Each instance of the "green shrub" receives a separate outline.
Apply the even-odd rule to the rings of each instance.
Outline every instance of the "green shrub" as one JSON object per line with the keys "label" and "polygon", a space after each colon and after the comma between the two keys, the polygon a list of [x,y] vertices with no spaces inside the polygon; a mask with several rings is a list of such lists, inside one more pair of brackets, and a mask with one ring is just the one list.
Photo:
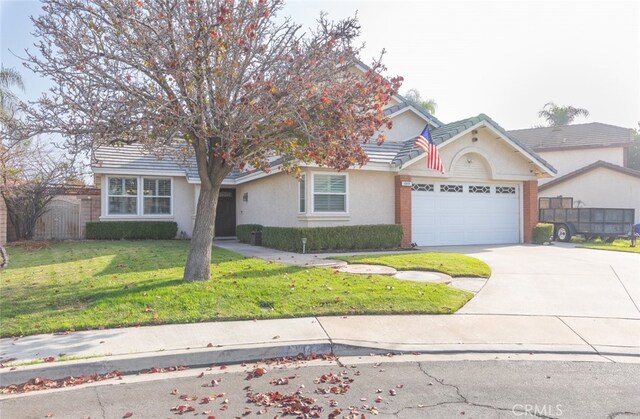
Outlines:
{"label": "green shrub", "polygon": [[239,241],[243,243],[250,243],[251,233],[254,231],[262,231],[263,226],[258,224],[245,224],[241,225],[236,225],[236,236]]}
{"label": "green shrub", "polygon": [[159,239],[163,240],[176,238],[177,232],[177,223],[165,221],[114,221],[112,222],[90,222],[86,224],[86,235],[87,239],[107,240],[134,239],[132,240]]}
{"label": "green shrub", "polygon": [[302,238],[307,237],[306,251],[349,250],[387,249],[400,247],[403,236],[402,225],[369,225],[326,227],[300,228],[280,227],[262,227],[262,242],[263,246],[282,250],[300,252],[302,251]]}
{"label": "green shrub", "polygon": [[534,227],[533,236],[533,242],[537,244],[542,244],[549,241],[553,235],[554,225],[546,223],[539,223]]}

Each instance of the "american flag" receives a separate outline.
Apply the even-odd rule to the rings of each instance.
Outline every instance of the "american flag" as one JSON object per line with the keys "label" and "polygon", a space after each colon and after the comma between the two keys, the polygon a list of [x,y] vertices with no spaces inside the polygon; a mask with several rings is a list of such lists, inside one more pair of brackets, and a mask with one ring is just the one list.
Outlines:
{"label": "american flag", "polygon": [[427,168],[436,170],[444,173],[443,165],[440,157],[438,151],[437,146],[433,142],[429,129],[428,125],[427,125],[416,141],[416,145],[427,153],[426,164]]}

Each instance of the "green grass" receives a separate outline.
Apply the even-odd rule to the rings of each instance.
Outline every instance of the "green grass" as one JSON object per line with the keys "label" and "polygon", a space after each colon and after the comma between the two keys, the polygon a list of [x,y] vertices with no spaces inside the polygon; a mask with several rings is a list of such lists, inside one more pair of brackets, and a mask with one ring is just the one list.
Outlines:
{"label": "green grass", "polygon": [[588,241],[580,241],[576,247],[603,250],[618,251],[636,253],[640,253],[640,239],[637,240],[636,247],[631,247],[631,241],[628,239],[618,239],[611,243],[606,243],[600,240]]}
{"label": "green grass", "polygon": [[444,273],[454,277],[475,277],[488,278],[491,274],[491,270],[487,264],[475,258],[464,255],[448,253],[428,253],[409,252],[401,254],[363,255],[351,256],[342,256],[335,258],[352,263],[357,263],[383,265],[391,267],[400,270],[434,271]]}
{"label": "green grass", "polygon": [[187,283],[181,279],[186,258],[188,242],[182,241],[89,241],[52,244],[49,248],[37,250],[9,247],[10,267],[0,273],[0,299],[1,315],[0,336],[4,337],[61,331],[105,328],[140,325],[246,319],[277,318],[323,315],[412,313],[453,313],[471,298],[472,294],[439,284],[429,284],[397,280],[386,276],[371,276],[337,273],[331,269],[288,266],[243,256],[217,248],[213,250],[212,281]]}

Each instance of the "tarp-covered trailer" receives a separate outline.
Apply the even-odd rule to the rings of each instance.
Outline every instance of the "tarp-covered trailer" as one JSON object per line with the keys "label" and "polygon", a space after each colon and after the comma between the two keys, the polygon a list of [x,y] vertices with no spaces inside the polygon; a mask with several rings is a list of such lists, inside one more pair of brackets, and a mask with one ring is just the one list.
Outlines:
{"label": "tarp-covered trailer", "polygon": [[635,210],[623,208],[573,208],[573,199],[565,197],[539,198],[539,222],[554,224],[554,238],[562,242],[569,242],[572,236],[579,234],[584,236],[588,241],[599,237],[606,241],[612,241],[618,237],[631,237],[634,226]]}

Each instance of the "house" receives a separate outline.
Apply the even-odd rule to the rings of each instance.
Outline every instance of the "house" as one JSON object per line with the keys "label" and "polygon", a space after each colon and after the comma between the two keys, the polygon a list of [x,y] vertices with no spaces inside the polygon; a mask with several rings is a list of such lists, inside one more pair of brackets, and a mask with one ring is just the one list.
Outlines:
{"label": "house", "polygon": [[640,224],[640,172],[627,168],[630,147],[634,140],[633,130],[621,127],[600,123],[589,123],[555,127],[537,128],[509,131],[509,134],[528,146],[557,169],[558,173],[554,179],[541,179],[539,189],[539,197],[565,196],[574,198],[574,205],[583,207],[622,208],[635,208],[635,222]]}
{"label": "house", "polygon": [[[340,172],[312,165],[303,166],[299,180],[279,170],[278,159],[273,159],[270,173],[259,171],[232,172],[224,181],[218,204],[216,226],[216,236],[235,236],[235,225],[255,223],[270,226],[294,226],[303,227],[378,224],[402,224],[405,235],[403,245],[414,243],[424,246],[439,245],[488,244],[530,242],[537,219],[538,180],[552,177],[556,171],[550,164],[484,114],[452,123],[445,124],[398,95],[386,109],[386,113],[393,121],[393,128],[385,132],[387,138],[384,145],[366,144],[364,148],[370,159],[366,165]],[[193,160],[182,163],[170,158],[159,159],[134,144],[120,147],[103,147],[96,150],[92,168],[102,192],[100,221],[127,220],[169,220],[177,222],[179,234],[191,236],[200,183]],[[443,162],[444,173],[425,168],[425,152],[415,146],[415,139],[428,123]]]}

